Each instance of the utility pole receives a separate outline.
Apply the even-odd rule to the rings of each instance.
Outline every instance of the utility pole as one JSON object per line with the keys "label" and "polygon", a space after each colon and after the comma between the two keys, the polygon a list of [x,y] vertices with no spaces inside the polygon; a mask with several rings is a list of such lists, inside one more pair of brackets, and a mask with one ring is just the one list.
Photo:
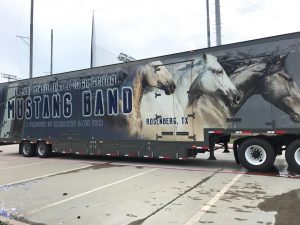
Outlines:
{"label": "utility pole", "polygon": [[50,73],[52,76],[53,70],[53,29],[51,29],[51,49],[50,64]]}
{"label": "utility pole", "polygon": [[215,0],[215,9],[216,25],[216,46],[221,45],[221,24],[220,7],[220,0]]}
{"label": "utility pole", "polygon": [[28,37],[17,35],[15,36],[19,38],[29,47],[30,45],[30,43],[28,43],[27,39],[31,39]]}
{"label": "utility pole", "polygon": [[212,46],[211,45],[210,36],[210,23],[209,8],[209,0],[206,0],[206,4],[207,18],[207,37],[208,47]]}
{"label": "utility pole", "polygon": [[34,5],[34,0],[31,0],[31,8],[30,25],[30,53],[29,70],[29,78],[32,78],[32,74],[33,62],[33,21]]}

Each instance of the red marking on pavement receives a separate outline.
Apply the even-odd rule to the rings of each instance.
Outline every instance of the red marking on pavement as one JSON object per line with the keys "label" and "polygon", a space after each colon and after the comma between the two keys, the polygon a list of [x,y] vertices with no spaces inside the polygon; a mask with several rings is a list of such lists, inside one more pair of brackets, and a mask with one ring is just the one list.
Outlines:
{"label": "red marking on pavement", "polygon": [[286,134],[286,131],[281,130],[277,130],[273,133],[278,134]]}

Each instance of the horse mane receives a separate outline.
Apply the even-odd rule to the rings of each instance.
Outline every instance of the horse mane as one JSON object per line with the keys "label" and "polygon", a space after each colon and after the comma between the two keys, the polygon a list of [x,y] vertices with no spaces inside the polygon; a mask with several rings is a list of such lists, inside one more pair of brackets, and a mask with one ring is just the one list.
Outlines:
{"label": "horse mane", "polygon": [[266,64],[266,66],[263,72],[263,77],[267,77],[272,75],[281,71],[285,68],[286,63],[286,59],[288,55],[288,54],[283,55],[283,56],[279,54],[274,54],[269,57],[265,58],[264,60]]}
{"label": "horse mane", "polygon": [[199,91],[188,91],[188,106],[190,106],[200,98],[203,94],[203,92],[198,90]]}
{"label": "horse mane", "polygon": [[195,102],[201,97],[203,93],[200,88],[199,86],[199,82],[197,81],[199,78],[198,76],[193,82],[190,87],[188,93],[188,106],[192,105]]}
{"label": "horse mane", "polygon": [[[200,75],[199,73],[198,76],[196,78],[190,86],[188,93],[188,106],[192,105],[195,102],[205,93],[201,90],[198,80]],[[206,66],[210,66],[206,64],[210,64],[212,57],[213,59],[217,59],[216,57],[210,54],[204,53],[195,63],[194,65],[197,66],[203,65]]]}

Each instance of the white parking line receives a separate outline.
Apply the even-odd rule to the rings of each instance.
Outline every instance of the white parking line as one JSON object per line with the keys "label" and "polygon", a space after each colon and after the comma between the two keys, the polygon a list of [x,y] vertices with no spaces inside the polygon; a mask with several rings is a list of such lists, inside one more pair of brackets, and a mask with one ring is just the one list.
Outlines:
{"label": "white parking line", "polygon": [[61,171],[54,173],[44,175],[36,177],[31,178],[18,181],[6,184],[1,184],[0,187],[14,185],[21,183],[35,180],[44,178],[52,176],[63,173],[71,172],[77,170],[83,169],[93,166],[91,165],[87,165],[89,166],[85,166],[72,169]]}
{"label": "white parking line", "polygon": [[49,163],[46,161],[42,162],[40,162],[34,163],[24,164],[16,166],[11,167],[1,168],[0,171],[5,170],[17,168],[22,167],[33,165],[42,164]]}
{"label": "white parking line", "polygon": [[[23,157],[13,157],[7,156],[9,157],[5,156],[0,156],[1,161],[3,159],[5,159],[14,160],[22,158]],[[26,159],[26,158],[25,157],[25,159]]]}
{"label": "white parking line", "polygon": [[2,164],[16,162],[16,161],[25,160],[29,160],[26,158],[14,159],[6,160],[2,160],[1,156],[0,158],[1,162],[0,161],[0,166]]}
{"label": "white parking line", "polygon": [[244,174],[238,174],[225,186],[224,186],[222,190],[216,194],[213,198],[200,209],[189,221],[184,224],[186,225],[192,225],[196,224],[207,211],[219,200],[232,185]]}
{"label": "white parking line", "polygon": [[144,172],[133,175],[124,179],[116,181],[112,183],[104,185],[88,191],[63,200],[50,204],[47,205],[38,209],[29,212],[29,214],[31,214],[36,213],[45,209],[58,205],[69,201],[92,193],[98,191],[121,183],[132,179],[146,174],[154,171],[159,169],[153,169]]}

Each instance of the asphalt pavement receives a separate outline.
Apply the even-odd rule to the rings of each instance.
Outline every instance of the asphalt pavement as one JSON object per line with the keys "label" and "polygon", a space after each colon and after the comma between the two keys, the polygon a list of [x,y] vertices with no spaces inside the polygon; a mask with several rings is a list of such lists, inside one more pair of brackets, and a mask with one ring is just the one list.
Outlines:
{"label": "asphalt pavement", "polygon": [[232,153],[222,153],[222,149],[216,153],[216,161],[207,160],[209,154],[201,154],[195,159],[190,159],[185,161],[133,159],[101,157],[55,155],[48,159],[32,158],[25,158],[18,154],[18,145],[0,146],[0,216],[0,220],[7,219],[28,224],[45,224],[50,225],[63,224],[78,225],[76,224],[93,225],[118,224],[123,225],[178,224],[182,225],[203,224],[290,224],[300,224],[300,176],[288,170],[287,165],[283,156],[278,156],[274,167],[266,173],[251,173],[236,164]]}

